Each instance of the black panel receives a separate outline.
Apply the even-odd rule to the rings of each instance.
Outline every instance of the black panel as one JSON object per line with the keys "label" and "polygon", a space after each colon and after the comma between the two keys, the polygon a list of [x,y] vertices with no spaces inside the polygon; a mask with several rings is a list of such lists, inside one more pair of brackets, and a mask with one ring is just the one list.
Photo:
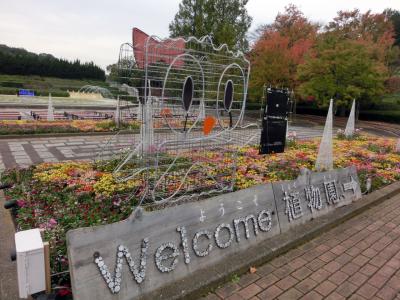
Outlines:
{"label": "black panel", "polygon": [[266,98],[266,115],[270,116],[283,117],[287,117],[288,112],[289,94],[287,90],[273,89],[267,89]]}
{"label": "black panel", "polygon": [[259,153],[261,154],[280,153],[284,152],[286,137],[287,121],[282,119],[283,120],[271,119],[267,119],[264,124],[261,134],[261,137]]}
{"label": "black panel", "polygon": [[263,128],[262,128],[259,152],[261,154],[279,153],[284,152],[284,149],[286,140],[287,120],[289,105],[289,95],[288,90],[282,89],[276,89],[268,88],[266,92],[266,106],[264,109],[264,114],[262,124]]}
{"label": "black panel", "polygon": [[225,85],[224,102],[224,107],[226,111],[230,111],[232,105],[233,99],[234,88],[232,80],[228,80]]}
{"label": "black panel", "polygon": [[189,111],[193,98],[194,87],[193,80],[191,76],[188,76],[185,80],[183,88],[183,92],[182,97],[183,107],[186,112]]}

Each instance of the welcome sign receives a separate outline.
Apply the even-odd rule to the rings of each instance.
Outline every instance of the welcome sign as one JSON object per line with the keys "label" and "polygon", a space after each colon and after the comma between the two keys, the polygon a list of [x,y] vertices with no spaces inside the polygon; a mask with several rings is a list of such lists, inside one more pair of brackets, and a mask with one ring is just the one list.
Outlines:
{"label": "welcome sign", "polygon": [[[135,299],[144,298],[154,291],[174,284],[196,272],[212,268],[219,262],[229,259],[231,264],[235,264],[235,254],[244,253],[251,247],[300,223],[309,221],[311,217],[325,214],[337,207],[348,204],[361,197],[357,174],[354,167],[322,173],[305,173],[296,180],[262,185],[196,202],[188,203],[158,211],[137,213],[124,221],[108,225],[73,230],[68,232],[67,238],[71,277],[74,299]],[[185,286],[176,285],[176,298],[184,293]]]}

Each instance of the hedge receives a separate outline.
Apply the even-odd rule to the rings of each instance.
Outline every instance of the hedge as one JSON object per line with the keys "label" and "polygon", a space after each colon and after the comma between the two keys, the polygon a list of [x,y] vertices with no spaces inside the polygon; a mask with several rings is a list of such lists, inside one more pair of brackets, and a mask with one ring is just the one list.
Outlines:
{"label": "hedge", "polygon": [[379,111],[375,110],[373,111],[361,111],[359,117],[360,121],[361,120],[382,121],[392,123],[400,124],[400,112],[399,110],[389,111]]}
{"label": "hedge", "polygon": [[18,93],[18,89],[16,88],[11,88],[3,87],[5,88],[0,87],[0,94],[7,95],[17,95]]}
{"label": "hedge", "polygon": [[23,88],[23,84],[18,82],[6,81],[2,82],[0,82],[0,86],[4,87],[19,88]]}
{"label": "hedge", "polygon": [[50,91],[35,90],[35,96],[48,96],[50,92],[52,96],[55,97],[69,97],[69,93],[64,91]]}
{"label": "hedge", "polygon": [[[400,110],[369,110],[367,111],[361,111],[359,115],[359,119],[362,120],[380,121],[392,123],[400,123]],[[327,109],[316,108],[312,107],[307,107],[297,106],[296,114],[305,114],[323,116],[327,116]]]}

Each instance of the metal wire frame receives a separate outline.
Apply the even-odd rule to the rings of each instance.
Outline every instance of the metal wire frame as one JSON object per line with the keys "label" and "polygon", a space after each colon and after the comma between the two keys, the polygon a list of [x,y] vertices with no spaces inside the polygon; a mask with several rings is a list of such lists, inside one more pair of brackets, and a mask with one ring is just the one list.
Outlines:
{"label": "metal wire frame", "polygon": [[[136,143],[131,145],[130,150],[111,153],[112,158],[115,162],[114,175],[120,181],[135,180],[141,182],[141,187],[133,189],[131,197],[137,198],[138,205],[153,203],[161,204],[234,190],[237,161],[237,146],[256,142],[259,135],[258,124],[248,124],[243,127],[243,122],[250,69],[250,63],[242,53],[229,50],[226,44],[216,47],[209,36],[198,39],[194,37],[160,39],[155,36],[149,36],[144,43],[131,44],[127,43],[121,45],[118,65],[119,81],[124,88],[135,92],[134,100],[139,107],[137,117],[141,122],[140,138],[135,137]],[[205,136],[201,130],[206,116],[215,118],[216,123],[211,133]]]}

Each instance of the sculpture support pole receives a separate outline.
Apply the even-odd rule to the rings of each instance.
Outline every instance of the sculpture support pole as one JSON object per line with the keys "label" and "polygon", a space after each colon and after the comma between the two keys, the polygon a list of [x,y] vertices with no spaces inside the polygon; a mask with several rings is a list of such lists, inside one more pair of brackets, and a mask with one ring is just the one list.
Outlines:
{"label": "sculpture support pole", "polygon": [[315,167],[317,171],[329,170],[333,170],[333,146],[332,139],[333,117],[333,99],[331,99],[327,117],[322,138],[320,145],[318,154]]}
{"label": "sculpture support pole", "polygon": [[47,121],[54,121],[54,110],[53,106],[52,101],[51,93],[49,93],[48,106],[47,117]]}
{"label": "sculpture support pole", "polygon": [[346,126],[345,131],[344,133],[346,137],[351,137],[354,135],[355,127],[355,100],[354,98],[352,105],[350,113]]}
{"label": "sculpture support pole", "polygon": [[114,118],[117,128],[121,127],[120,126],[120,103],[119,96],[117,96],[117,101],[115,114]]}

